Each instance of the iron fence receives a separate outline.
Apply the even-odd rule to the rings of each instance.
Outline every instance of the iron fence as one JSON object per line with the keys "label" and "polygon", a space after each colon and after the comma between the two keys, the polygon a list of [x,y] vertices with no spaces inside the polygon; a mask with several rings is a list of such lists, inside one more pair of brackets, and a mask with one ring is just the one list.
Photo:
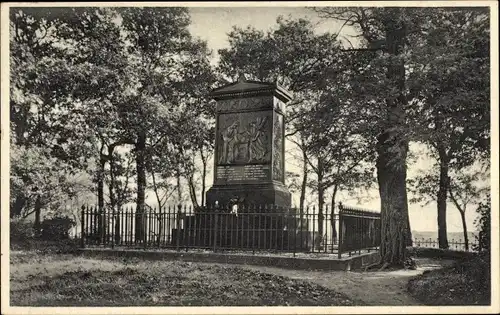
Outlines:
{"label": "iron fence", "polygon": [[308,207],[302,210],[295,208],[283,208],[271,206],[228,208],[195,208],[183,206],[169,207],[161,209],[149,209],[140,214],[129,207],[115,211],[108,209],[100,210],[96,207],[83,207],[81,214],[82,229],[81,238],[81,247],[87,246],[157,248],[167,248],[179,250],[206,249],[214,251],[229,250],[288,252],[292,253],[303,252],[339,254],[348,253],[375,248],[380,240],[380,229],[374,228],[380,226],[380,216],[373,212],[338,206],[339,212],[335,214],[335,209],[327,206],[322,212],[314,207]]}
{"label": "iron fence", "polygon": [[[465,241],[461,240],[457,240],[451,239],[453,240],[448,241],[449,248],[450,250],[465,251],[474,251],[474,247],[475,249],[477,244],[476,242],[468,242],[468,247],[467,249]],[[439,248],[439,243],[437,239],[427,238],[413,238],[413,247],[434,248]]]}
{"label": "iron fence", "polygon": [[346,207],[341,204],[339,206],[339,233],[340,237],[338,253],[339,259],[342,253],[348,252],[351,256],[351,252],[360,251],[364,249],[369,250],[378,248],[381,240],[381,236],[380,213],[372,211],[364,210],[351,207]]}

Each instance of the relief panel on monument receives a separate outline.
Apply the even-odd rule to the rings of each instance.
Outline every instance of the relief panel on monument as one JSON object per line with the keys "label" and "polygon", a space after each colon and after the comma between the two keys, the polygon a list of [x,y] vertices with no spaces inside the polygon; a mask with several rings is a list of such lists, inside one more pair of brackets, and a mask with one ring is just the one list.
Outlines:
{"label": "relief panel on monument", "polygon": [[283,181],[284,176],[283,145],[283,116],[277,113],[276,112],[273,127],[273,180]]}
{"label": "relief panel on monument", "polygon": [[269,163],[271,159],[271,141],[272,111],[261,111],[259,112],[236,113],[226,114],[220,114],[218,122],[217,143],[217,164],[222,165],[257,163]]}

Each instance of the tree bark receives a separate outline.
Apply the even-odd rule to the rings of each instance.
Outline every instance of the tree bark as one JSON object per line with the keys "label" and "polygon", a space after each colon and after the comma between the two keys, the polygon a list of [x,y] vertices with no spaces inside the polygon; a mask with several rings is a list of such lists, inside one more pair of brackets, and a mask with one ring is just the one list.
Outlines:
{"label": "tree bark", "polygon": [[111,208],[116,210],[116,205],[115,184],[116,179],[115,168],[115,164],[113,155],[114,147],[110,146],[109,148],[108,146],[108,154],[110,169],[110,177],[109,192]]}
{"label": "tree bark", "polygon": [[104,208],[104,177],[106,158],[102,151],[101,149],[101,151],[99,164],[99,168],[97,176],[97,187],[98,193],[97,191],[98,197],[98,208],[101,212]]}
{"label": "tree bark", "polygon": [[438,232],[438,238],[439,248],[443,249],[447,249],[449,246],[447,236],[447,224],[446,220],[447,202],[447,193],[449,189],[449,178],[448,174],[449,168],[449,159],[444,148],[442,146],[438,146],[438,151],[440,163],[439,188],[437,195],[437,210]]}
{"label": "tree bark", "polygon": [[382,265],[404,266],[406,259],[406,246],[408,242],[409,231],[408,204],[406,186],[407,167],[406,160],[408,149],[408,141],[405,136],[405,124],[406,120],[404,108],[406,101],[404,94],[405,84],[405,72],[404,61],[398,58],[402,51],[406,34],[405,26],[398,16],[400,9],[396,8],[394,14],[396,18],[385,21],[387,53],[395,59],[388,62],[386,77],[394,83],[398,95],[386,95],[387,118],[382,123],[383,132],[378,136],[376,148],[378,157],[376,161],[377,177],[381,202],[381,237],[380,252]]}
{"label": "tree bark", "polygon": [[180,170],[177,170],[176,175],[177,192],[178,198],[178,204],[180,205],[182,201],[182,195],[181,180],[181,175]]}
{"label": "tree bark", "polygon": [[380,251],[383,262],[392,265],[403,266],[406,259],[406,253],[405,249],[407,244],[408,230],[408,213],[406,187],[406,163],[405,159],[408,148],[406,144],[401,144],[399,149],[404,156],[397,158],[388,150],[389,145],[381,139],[378,144],[377,173],[381,203],[381,242]]}
{"label": "tree bark", "polygon": [[41,198],[39,195],[36,199],[34,207],[35,218],[34,223],[34,229],[36,234],[35,235],[39,236],[41,233],[41,209],[42,207]]}
{"label": "tree bark", "polygon": [[194,208],[196,209],[200,208],[199,207],[196,194],[196,188],[194,182],[193,175],[191,174],[188,179],[188,184],[190,193],[190,197]]}
{"label": "tree bark", "polygon": [[338,190],[338,185],[335,184],[333,188],[333,190],[331,202],[331,223],[332,231],[333,243],[336,244],[337,242],[337,235],[336,222],[335,213],[336,201],[336,197]]}
{"label": "tree bark", "polygon": [[207,167],[207,159],[204,155],[203,152],[203,148],[200,153],[201,154],[202,164],[202,181],[201,186],[202,184],[201,195],[201,202],[200,206],[202,207],[205,206],[205,195],[206,185]]}
{"label": "tree bark", "polygon": [[136,241],[142,241],[144,237],[144,226],[145,200],[146,178],[145,156],[146,142],[146,135],[144,131],[138,133],[136,145],[136,160],[137,182],[137,189],[136,212],[136,216],[135,237]]}
{"label": "tree bark", "polygon": [[321,244],[323,237],[323,232],[324,214],[323,210],[324,206],[324,186],[323,179],[324,173],[323,162],[322,158],[318,158],[318,172],[317,176],[318,184],[318,231],[319,237],[318,244]]}
{"label": "tree bark", "polygon": [[98,195],[98,199],[97,222],[97,230],[98,242],[101,242],[103,240],[104,234],[103,236],[104,229],[103,225],[105,221],[103,217],[104,207],[104,178],[105,170],[106,156],[103,152],[104,148],[104,144],[102,144],[101,149],[99,161],[99,168],[97,177]]}
{"label": "tree bark", "polygon": [[305,150],[306,149],[301,148],[303,155],[303,168],[302,166],[303,176],[301,186],[301,192],[299,202],[299,207],[301,214],[304,210],[305,196],[306,195],[308,176],[308,169],[307,154]]}
{"label": "tree bark", "polygon": [[461,211],[460,209],[459,213],[460,212],[462,222],[464,239],[465,245],[466,252],[467,251],[469,251],[469,243],[468,236],[467,225],[465,217],[465,211]]}

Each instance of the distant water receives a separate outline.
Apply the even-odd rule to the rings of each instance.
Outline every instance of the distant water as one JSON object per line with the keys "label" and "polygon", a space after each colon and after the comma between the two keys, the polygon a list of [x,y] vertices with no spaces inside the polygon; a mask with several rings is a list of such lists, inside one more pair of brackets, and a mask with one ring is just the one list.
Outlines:
{"label": "distant water", "polygon": [[[428,239],[437,240],[438,236],[438,232],[436,231],[412,231],[412,237],[415,239]],[[451,241],[453,240],[458,242],[462,242],[464,241],[463,232],[449,232],[447,233],[448,237],[448,240]],[[468,232],[468,236],[469,242],[475,242],[476,240],[477,233],[475,232]]]}

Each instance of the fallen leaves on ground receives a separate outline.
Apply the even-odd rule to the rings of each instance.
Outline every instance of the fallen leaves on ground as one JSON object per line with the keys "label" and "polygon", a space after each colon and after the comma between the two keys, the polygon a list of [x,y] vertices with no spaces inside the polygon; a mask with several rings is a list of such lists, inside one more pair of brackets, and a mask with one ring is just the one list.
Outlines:
{"label": "fallen leaves on ground", "polygon": [[281,306],[345,306],[354,305],[350,298],[344,295],[315,284],[238,267],[178,261],[146,262],[135,259],[117,259],[117,269],[113,271],[105,271],[94,268],[87,270],[79,268],[54,275],[39,275],[35,278],[25,278],[28,282],[33,281],[33,285],[11,291],[11,305],[22,306],[131,306]]}

